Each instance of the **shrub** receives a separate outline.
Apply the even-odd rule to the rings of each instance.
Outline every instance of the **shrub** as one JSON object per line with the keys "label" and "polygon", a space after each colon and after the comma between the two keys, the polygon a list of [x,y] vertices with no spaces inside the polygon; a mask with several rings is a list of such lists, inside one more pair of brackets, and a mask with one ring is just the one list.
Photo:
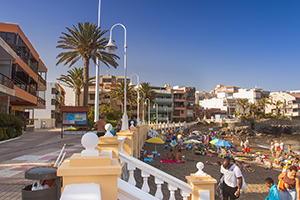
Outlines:
{"label": "shrub", "polygon": [[7,115],[6,113],[0,113],[0,126],[2,129],[0,132],[0,140],[4,140],[22,135],[22,129],[25,124],[25,118],[23,117],[11,115]]}
{"label": "shrub", "polygon": [[9,138],[13,138],[17,136],[17,133],[15,128],[9,127],[8,129],[7,127],[6,133]]}

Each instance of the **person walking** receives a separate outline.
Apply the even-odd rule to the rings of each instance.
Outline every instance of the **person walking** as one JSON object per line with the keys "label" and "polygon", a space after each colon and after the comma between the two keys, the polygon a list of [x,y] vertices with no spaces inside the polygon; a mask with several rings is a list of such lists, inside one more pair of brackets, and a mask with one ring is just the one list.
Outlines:
{"label": "person walking", "polygon": [[223,176],[223,200],[228,200],[228,197],[230,197],[230,200],[234,200],[238,198],[240,196],[240,192],[242,185],[242,174],[240,168],[235,165],[236,164],[230,163],[230,160],[232,160],[228,157],[223,160],[220,171],[221,172],[220,177],[220,181]]}
{"label": "person walking", "polygon": [[269,193],[265,200],[281,200],[280,197],[277,186],[274,183],[273,179],[269,177],[265,179],[265,183],[266,185],[269,189]]}
{"label": "person walking", "polygon": [[100,120],[95,123],[93,127],[96,128],[97,128],[97,136],[100,137],[105,135],[105,129],[106,121],[105,123],[106,117],[104,114],[103,116],[101,116]]}
{"label": "person walking", "polygon": [[297,167],[292,165],[292,166],[289,167],[287,171],[283,172],[278,176],[278,180],[284,182],[284,188],[279,187],[280,191],[281,192],[279,192],[281,200],[300,200],[300,187],[299,178],[296,177]]}

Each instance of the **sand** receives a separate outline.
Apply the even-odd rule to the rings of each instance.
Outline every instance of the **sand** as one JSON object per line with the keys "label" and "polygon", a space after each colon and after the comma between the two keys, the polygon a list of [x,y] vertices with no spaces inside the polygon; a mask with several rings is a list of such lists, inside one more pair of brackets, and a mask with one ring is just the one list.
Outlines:
{"label": "sand", "polygon": [[[186,182],[186,178],[185,177],[197,171],[196,163],[200,161],[204,163],[208,160],[212,162],[221,161],[222,159],[215,156],[212,157],[208,156],[197,155],[193,154],[192,150],[182,150],[182,154],[186,157],[187,162],[183,164],[161,163],[159,159],[166,158],[166,153],[170,150],[164,148],[164,145],[156,145],[157,152],[161,154],[160,157],[154,158],[154,162],[149,162],[147,163],[161,170]],[[253,169],[255,169],[255,172],[248,172],[242,171],[243,175],[247,184],[247,188],[245,192],[241,195],[239,199],[244,200],[264,200],[268,193],[268,189],[265,185],[264,181],[267,177],[271,177],[277,185],[278,181],[278,175],[280,174],[280,170],[276,169],[270,169],[268,170],[264,169],[264,165],[259,164],[255,162],[245,160],[245,162],[251,164]],[[268,140],[271,138],[250,138],[250,150],[251,154],[256,152],[260,152],[267,155],[270,159],[270,152],[266,149],[261,148],[257,147],[256,143],[268,145]],[[206,163],[203,171],[210,175],[215,179],[219,180],[220,174],[220,167],[218,166],[208,165]],[[155,151],[155,145],[147,143],[144,145],[144,149],[150,152]],[[135,174],[137,181],[138,187],[141,187],[142,181],[139,172]],[[149,184],[154,186],[150,191],[151,195],[155,193],[155,185],[153,181],[153,177],[150,177]],[[166,196],[164,199],[168,199],[168,193],[167,184],[163,184],[163,191]],[[296,144],[295,139],[293,138],[285,138],[286,141],[289,140]],[[180,199],[179,190],[176,193],[176,199]],[[239,141],[235,141],[235,145],[239,145]],[[220,199],[216,194],[216,200]],[[224,138],[229,141],[229,138]],[[240,151],[241,149],[239,146],[238,148]],[[177,152],[175,149],[175,153]]]}

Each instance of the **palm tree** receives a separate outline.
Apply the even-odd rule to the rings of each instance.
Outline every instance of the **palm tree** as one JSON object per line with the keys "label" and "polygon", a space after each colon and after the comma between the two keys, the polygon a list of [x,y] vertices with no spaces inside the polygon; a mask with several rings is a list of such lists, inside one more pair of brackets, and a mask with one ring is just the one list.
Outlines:
{"label": "palm tree", "polygon": [[[84,84],[83,79],[83,68],[78,68],[74,67],[73,69],[67,71],[68,74],[66,75],[61,75],[61,77],[59,78],[57,78],[57,80],[67,84],[67,85],[75,90],[75,105],[78,106],[80,105],[80,99],[81,89],[82,89]],[[91,77],[90,76],[88,83],[89,85],[93,85],[95,80],[95,76]]]}
{"label": "palm tree", "polygon": [[253,103],[249,103],[249,112],[251,113],[253,120],[255,117],[255,115],[258,110],[259,106],[259,104]]}
{"label": "palm tree", "polygon": [[241,108],[243,112],[242,111],[242,115],[245,115],[245,111],[249,106],[248,99],[246,98],[244,99],[237,99],[237,105]]}
{"label": "palm tree", "polygon": [[[122,81],[118,83],[118,87],[111,89],[111,91],[109,91],[109,93],[111,97],[111,101],[114,100],[120,100],[121,102],[122,110],[124,110],[124,81]],[[131,87],[129,87],[129,81],[126,82],[127,95],[127,99],[126,97],[127,102],[131,103],[132,104],[136,103],[136,99],[137,95],[135,90]]]}
{"label": "palm tree", "polygon": [[269,107],[267,106],[271,104],[267,97],[264,98],[261,98],[259,104],[259,106],[262,112],[264,112],[265,108],[265,107]]}
{"label": "palm tree", "polygon": [[84,60],[84,76],[83,80],[84,86],[84,101],[83,105],[86,106],[88,105],[88,88],[89,72],[89,68],[90,58],[96,65],[96,58],[97,58],[108,67],[112,65],[115,69],[118,65],[116,61],[119,57],[114,54],[110,54],[104,51],[105,47],[108,42],[107,38],[102,36],[109,30],[100,31],[101,27],[97,27],[95,24],[88,22],[83,23],[78,22],[78,29],[73,25],[72,29],[65,27],[70,32],[68,33],[61,32],[64,36],[59,37],[62,39],[58,41],[59,45],[55,48],[60,48],[67,51],[59,54],[56,58],[60,58],[56,64],[57,66],[61,63],[70,67],[76,63],[80,58]]}
{"label": "palm tree", "polygon": [[156,95],[155,91],[152,90],[150,86],[150,83],[148,82],[142,82],[140,85],[140,90],[142,102],[146,102],[144,101],[148,98],[150,101],[151,102],[153,103],[156,97]]}
{"label": "palm tree", "polygon": [[282,104],[283,106],[283,102],[279,100],[275,101],[277,100],[272,100],[272,105],[275,106],[276,114],[277,117],[280,113],[280,108]]}

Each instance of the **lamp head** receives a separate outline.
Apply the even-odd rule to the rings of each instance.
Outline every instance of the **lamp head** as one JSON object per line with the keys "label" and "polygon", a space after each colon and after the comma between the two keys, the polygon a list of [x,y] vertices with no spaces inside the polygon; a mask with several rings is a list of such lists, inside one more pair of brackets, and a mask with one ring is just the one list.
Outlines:
{"label": "lamp head", "polygon": [[112,39],[110,38],[108,43],[105,47],[105,49],[108,53],[112,54],[116,51],[117,47],[114,43],[113,45]]}

